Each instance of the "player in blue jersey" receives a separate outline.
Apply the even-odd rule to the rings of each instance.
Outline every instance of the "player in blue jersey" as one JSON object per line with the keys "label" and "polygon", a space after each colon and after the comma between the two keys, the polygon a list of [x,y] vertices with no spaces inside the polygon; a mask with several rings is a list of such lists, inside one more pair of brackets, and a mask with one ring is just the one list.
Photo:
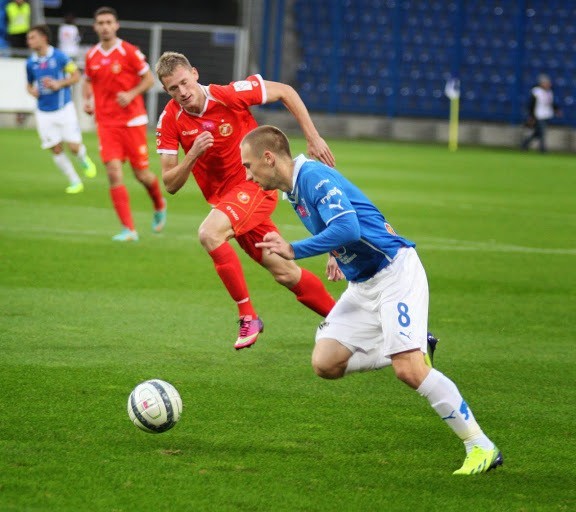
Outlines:
{"label": "player in blue jersey", "polygon": [[289,260],[330,253],[327,271],[329,280],[338,280],[345,277],[349,285],[317,331],[312,364],[317,375],[327,379],[338,379],[349,373],[377,369],[391,365],[397,377],[425,397],[440,416],[464,442],[467,455],[462,467],[453,473],[466,475],[484,472],[503,464],[502,454],[481,429],[455,384],[443,374],[425,363],[427,347],[428,287],[427,278],[412,241],[398,235],[383,215],[365,194],[335,169],[301,155],[293,160],[287,138],[278,128],[264,125],[248,133],[241,143],[242,160],[247,170],[247,179],[256,182],[265,190],[281,189],[312,236],[289,244],[276,232],[267,233],[257,246]]}
{"label": "player in blue jersey", "polygon": [[82,192],[84,187],[82,181],[64,150],[63,142],[67,143],[69,149],[77,158],[87,177],[91,178],[96,175],[96,166],[89,157],[85,148],[75,107],[72,99],[71,86],[80,80],[81,75],[74,61],[60,50],[50,45],[50,31],[47,25],[36,25],[27,32],[27,44],[33,53],[26,61],[27,83],[27,91],[37,99],[37,108],[35,113],[37,128],[42,148],[51,150],[55,164],[68,179],[69,185],[65,192],[72,194]]}

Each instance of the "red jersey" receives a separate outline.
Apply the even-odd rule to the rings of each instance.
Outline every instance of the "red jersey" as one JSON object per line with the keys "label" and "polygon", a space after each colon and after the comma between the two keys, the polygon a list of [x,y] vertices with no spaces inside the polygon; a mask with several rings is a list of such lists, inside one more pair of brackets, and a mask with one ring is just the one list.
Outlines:
{"label": "red jersey", "polygon": [[244,136],[258,125],[249,110],[250,106],[266,103],[266,91],[262,77],[257,74],[240,81],[232,82],[227,85],[217,85],[201,86],[206,96],[204,107],[200,114],[187,113],[175,100],[170,100],[159,118],[156,131],[158,153],[177,155],[180,144],[185,152],[189,151],[198,135],[205,131],[210,131],[214,137],[214,145],[198,159],[191,170],[206,200],[212,205],[216,205],[227,191],[246,180],[246,170],[242,164],[239,146]]}
{"label": "red jersey", "polygon": [[100,43],[91,48],[86,55],[85,66],[85,75],[92,85],[94,93],[95,109],[95,119],[98,124],[105,125],[137,126],[147,124],[148,120],[143,98],[140,94],[127,106],[123,108],[119,105],[116,98],[118,93],[132,89],[140,83],[142,75],[149,70],[149,66],[144,55],[137,47],[119,38],[113,48],[107,51],[103,49]]}

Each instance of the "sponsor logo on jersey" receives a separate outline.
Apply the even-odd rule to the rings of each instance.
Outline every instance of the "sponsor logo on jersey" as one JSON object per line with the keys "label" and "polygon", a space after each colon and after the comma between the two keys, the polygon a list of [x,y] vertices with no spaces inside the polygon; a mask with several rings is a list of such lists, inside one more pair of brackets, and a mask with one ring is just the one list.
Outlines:
{"label": "sponsor logo on jersey", "polygon": [[227,137],[231,135],[233,131],[233,129],[230,123],[224,123],[219,126],[219,132],[222,136]]}
{"label": "sponsor logo on jersey", "polygon": [[339,248],[331,251],[331,254],[344,264],[347,264],[352,262],[357,256],[358,255],[354,253],[352,254],[347,254],[347,251],[345,247],[341,247]]}
{"label": "sponsor logo on jersey", "polygon": [[302,205],[298,205],[296,208],[297,212],[300,217],[307,217],[308,215],[308,213],[306,207]]}
{"label": "sponsor logo on jersey", "polygon": [[115,74],[119,74],[122,70],[122,67],[120,63],[116,62],[114,62],[111,67],[111,72]]}
{"label": "sponsor logo on jersey", "polygon": [[241,81],[234,82],[233,87],[237,92],[252,90],[253,86],[252,82],[245,80]]}
{"label": "sponsor logo on jersey", "polygon": [[342,192],[336,187],[335,187],[331,189],[327,192],[327,194],[319,201],[323,204],[330,200],[333,196],[338,195],[342,195]]}
{"label": "sponsor logo on jersey", "polygon": [[344,209],[342,205],[341,204],[342,199],[340,199],[339,198],[338,203],[329,203],[328,205],[329,209],[337,209],[342,210]]}
{"label": "sponsor logo on jersey", "polygon": [[325,321],[323,321],[319,324],[318,329],[318,330],[322,330],[323,329],[329,325],[329,322]]}
{"label": "sponsor logo on jersey", "polygon": [[239,220],[239,216],[238,215],[232,207],[228,205],[227,207],[226,205],[226,210],[229,211],[235,220]]}
{"label": "sponsor logo on jersey", "polygon": [[215,127],[215,123],[211,121],[206,121],[202,123],[202,126],[203,130],[212,132],[213,131]]}
{"label": "sponsor logo on jersey", "polygon": [[386,222],[385,225],[385,229],[388,230],[386,231],[392,235],[397,236],[398,236],[397,234],[390,224]]}
{"label": "sponsor logo on jersey", "polygon": [[327,179],[322,179],[320,182],[315,185],[315,189],[317,190],[325,184],[331,182]]}
{"label": "sponsor logo on jersey", "polygon": [[249,202],[250,198],[250,197],[247,193],[243,192],[239,192],[237,196],[238,199],[241,203],[246,204]]}
{"label": "sponsor logo on jersey", "polygon": [[194,135],[198,133],[199,130],[197,129],[192,129],[194,130],[182,131],[182,136]]}
{"label": "sponsor logo on jersey", "polygon": [[258,87],[259,85],[258,81],[255,81],[255,80],[251,82],[254,87]]}

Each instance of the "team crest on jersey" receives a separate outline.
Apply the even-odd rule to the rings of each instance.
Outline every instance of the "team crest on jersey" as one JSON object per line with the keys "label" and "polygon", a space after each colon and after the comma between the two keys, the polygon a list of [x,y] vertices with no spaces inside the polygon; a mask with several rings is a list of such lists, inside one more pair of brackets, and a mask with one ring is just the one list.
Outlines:
{"label": "team crest on jersey", "polygon": [[122,67],[120,63],[116,62],[114,62],[111,67],[111,72],[115,74],[119,74],[122,70]]}
{"label": "team crest on jersey", "polygon": [[222,136],[226,137],[230,136],[233,132],[233,129],[230,123],[224,123],[219,126],[219,132]]}
{"label": "team crest on jersey", "polygon": [[246,204],[249,202],[250,198],[250,197],[247,193],[243,192],[239,192],[237,196],[238,199],[241,203]]}
{"label": "team crest on jersey", "polygon": [[391,235],[398,236],[397,234],[390,224],[386,222],[385,224],[385,228]]}

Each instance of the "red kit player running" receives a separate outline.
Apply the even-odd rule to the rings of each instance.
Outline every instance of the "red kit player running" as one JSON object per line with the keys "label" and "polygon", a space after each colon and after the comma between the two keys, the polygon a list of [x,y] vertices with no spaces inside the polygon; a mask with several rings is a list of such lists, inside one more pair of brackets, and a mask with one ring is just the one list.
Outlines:
{"label": "red kit player running", "polygon": [[[165,51],[156,65],[156,72],[166,92],[172,97],[159,118],[157,129],[157,151],[161,156],[162,177],[167,190],[172,195],[182,188],[192,173],[206,199],[213,208],[199,228],[199,240],[212,259],[217,273],[238,307],[240,330],[234,348],[240,349],[254,344],[264,325],[252,305],[239,257],[228,241],[233,237],[247,254],[271,273],[277,282],[292,291],[300,302],[323,317],[328,314],[335,302],[318,277],[294,263],[272,254],[266,254],[255,246],[268,231],[279,231],[270,218],[278,200],[276,191],[267,192],[246,178],[246,170],[242,164],[239,147],[242,137],[257,125],[249,109],[252,106],[281,100],[299,123],[308,142],[308,153],[329,165],[334,165],[334,158],[326,143],[319,135],[302,100],[293,88],[281,83],[265,81],[258,74],[227,85],[200,85],[198,72],[183,54]],[[178,152],[180,145],[186,154],[179,163]]]}
{"label": "red kit player running", "polygon": [[147,135],[148,118],[142,94],[153,86],[154,78],[145,57],[137,47],[117,37],[117,32],[120,27],[116,11],[109,7],[102,7],[96,10],[94,18],[94,29],[100,41],[86,53],[85,78],[83,93],[85,102],[84,109],[86,113],[95,115],[100,146],[100,156],[106,167],[109,179],[111,200],[124,230],[112,238],[117,241],[137,241],[138,237],[132,216],[128,191],[123,182],[122,167],[125,160],[129,161],[137,179],[146,189],[153,203],[154,213],[152,224],[153,231],[158,232],[163,229],[166,219],[166,202],[161,193],[158,177],[149,170]]}

